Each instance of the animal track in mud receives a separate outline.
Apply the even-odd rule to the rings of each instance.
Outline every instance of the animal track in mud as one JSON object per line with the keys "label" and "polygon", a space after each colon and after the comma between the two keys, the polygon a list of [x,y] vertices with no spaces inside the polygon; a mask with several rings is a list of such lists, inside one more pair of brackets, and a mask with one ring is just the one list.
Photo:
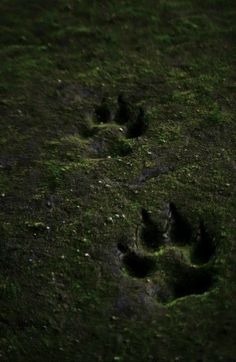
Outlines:
{"label": "animal track in mud", "polygon": [[[98,98],[87,92],[82,93],[83,98],[88,98],[86,109],[81,107],[80,112],[76,109],[77,123],[72,125],[71,122],[65,123],[65,130],[59,140],[57,139],[53,142],[49,142],[47,145],[55,150],[60,158],[70,159],[76,155],[84,159],[100,160],[106,158],[125,157],[129,155],[133,152],[133,147],[135,143],[135,139],[140,138],[146,132],[148,125],[148,120],[145,111],[141,108],[129,103],[123,95],[119,95],[115,104],[111,98],[102,97],[98,102]],[[93,97],[93,105],[91,106],[90,96]],[[60,145],[63,145],[63,149],[61,149]]]}
{"label": "animal track in mud", "polygon": [[[141,228],[136,237],[136,248],[131,248],[128,243],[121,241],[116,245],[121,254],[123,266],[129,276],[143,279],[148,277],[149,283],[152,279],[155,289],[160,291],[156,294],[158,300],[163,303],[168,303],[179,298],[195,294],[203,294],[212,288],[216,277],[213,260],[216,251],[215,240],[209,233],[203,220],[200,220],[197,233],[188,221],[182,214],[172,201],[169,206],[165,221],[160,224],[156,221],[146,209],[141,209]],[[163,293],[157,284],[163,285],[163,282],[168,293]]]}
{"label": "animal track in mud", "polygon": [[103,96],[101,103],[95,107],[94,114],[96,125],[89,130],[88,138],[93,138],[91,145],[92,150],[101,157],[109,155],[114,156],[127,156],[133,151],[129,140],[141,137],[146,131],[148,127],[148,123],[146,114],[143,108],[138,109],[130,104],[121,93],[117,99],[117,108],[115,112],[112,111],[112,108],[107,99]]}

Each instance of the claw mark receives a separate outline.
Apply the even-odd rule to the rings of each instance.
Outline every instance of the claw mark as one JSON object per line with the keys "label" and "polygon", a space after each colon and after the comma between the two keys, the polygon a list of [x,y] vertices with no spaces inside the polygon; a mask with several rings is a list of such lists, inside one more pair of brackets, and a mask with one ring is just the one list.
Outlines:
{"label": "claw mark", "polygon": [[143,208],[141,211],[143,226],[141,233],[141,239],[145,245],[149,248],[157,249],[158,248],[164,243],[163,232],[153,220],[147,210]]}
{"label": "claw mark", "polygon": [[119,243],[118,241],[117,247],[119,251],[123,254],[127,253],[129,250],[129,249],[128,245],[121,241]]}
{"label": "claw mark", "polygon": [[192,234],[192,228],[190,224],[189,223],[178,210],[176,206],[172,201],[169,205],[170,217],[170,237],[173,243],[175,243],[180,245],[184,245],[191,242]]}
{"label": "claw mark", "polygon": [[215,252],[215,246],[213,238],[212,238],[208,232],[204,223],[202,219],[200,222],[198,234],[192,249],[192,253],[191,258],[192,256],[192,261],[196,264],[203,264],[208,263],[213,256]]}
{"label": "claw mark", "polygon": [[152,257],[140,255],[137,254],[133,251],[131,251],[126,254],[125,255],[123,261],[126,268],[130,275],[139,278],[144,278],[149,275],[153,273],[155,269],[155,265],[156,265],[155,261]]}
{"label": "claw mark", "polygon": [[100,122],[107,123],[111,121],[111,112],[106,99],[105,96],[102,100],[101,104],[95,108],[95,113],[97,122],[102,123]]}
{"label": "claw mark", "polygon": [[137,138],[141,136],[146,132],[148,125],[144,110],[140,106],[138,115],[135,121],[130,122],[128,125],[127,132],[127,137],[130,138]]}
{"label": "claw mark", "polygon": [[122,93],[118,97],[117,101],[118,103],[118,108],[117,112],[115,116],[115,121],[119,124],[124,124],[128,123],[131,119],[131,108],[129,104],[125,99]]}

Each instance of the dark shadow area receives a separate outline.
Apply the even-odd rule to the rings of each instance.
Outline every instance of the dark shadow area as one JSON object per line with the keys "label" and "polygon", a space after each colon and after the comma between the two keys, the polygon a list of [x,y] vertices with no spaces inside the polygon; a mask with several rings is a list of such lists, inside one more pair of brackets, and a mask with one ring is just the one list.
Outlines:
{"label": "dark shadow area", "polygon": [[124,254],[128,252],[129,251],[129,247],[128,246],[125,242],[121,241],[120,240],[117,244],[117,248],[120,252]]}
{"label": "dark shadow area", "polygon": [[203,264],[208,263],[213,256],[214,256],[215,250],[215,244],[213,239],[211,235],[209,234],[203,221],[201,220],[200,222],[198,234],[192,249],[191,258],[192,262],[196,264]]}
{"label": "dark shadow area", "polygon": [[154,249],[158,249],[164,242],[163,236],[163,232],[160,228],[152,219],[150,215],[146,209],[142,209],[141,212],[142,217],[143,225],[141,232],[141,239],[143,243],[144,243],[146,247]]}
{"label": "dark shadow area", "polygon": [[126,268],[130,275],[139,278],[144,278],[154,272],[156,263],[155,263],[154,259],[150,257],[137,255],[135,252],[129,252],[129,253],[125,255],[123,261]]}
{"label": "dark shadow area", "polygon": [[99,123],[109,123],[111,120],[111,111],[107,102],[106,98],[103,98],[101,103],[99,106],[95,107],[95,111],[96,121]]}
{"label": "dark shadow area", "polygon": [[118,109],[115,116],[115,122],[121,125],[123,125],[127,123],[131,120],[132,116],[131,108],[128,102],[127,102],[122,94],[121,93],[118,97],[117,101],[118,105]]}
{"label": "dark shadow area", "polygon": [[171,223],[170,232],[170,237],[172,242],[177,244],[179,245],[183,245],[187,244],[191,242],[192,234],[192,228],[190,224],[178,210],[176,206],[172,201],[169,206],[170,212]]}
{"label": "dark shadow area", "polygon": [[197,269],[191,266],[184,265],[178,264],[175,269],[173,280],[171,282],[175,298],[178,298],[186,296],[195,294],[196,295],[202,294],[208,291],[212,287],[213,283],[213,275],[211,271],[207,269]]}
{"label": "dark shadow area", "polygon": [[141,136],[146,132],[148,124],[147,123],[147,119],[146,119],[144,110],[141,108],[140,107],[136,120],[130,123],[127,128],[127,138],[137,138]]}

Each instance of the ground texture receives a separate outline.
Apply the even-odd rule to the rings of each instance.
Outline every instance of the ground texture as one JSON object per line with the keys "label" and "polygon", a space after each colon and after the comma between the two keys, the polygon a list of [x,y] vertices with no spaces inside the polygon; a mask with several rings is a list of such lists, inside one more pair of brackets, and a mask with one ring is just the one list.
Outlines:
{"label": "ground texture", "polygon": [[236,163],[235,98],[235,2],[227,0],[126,0],[119,1],[67,0],[2,0],[0,6],[1,27],[0,31],[1,55],[0,78],[0,226],[0,360],[8,362],[75,361],[169,362],[174,361],[199,362],[217,361],[236,362],[236,304],[235,185]]}

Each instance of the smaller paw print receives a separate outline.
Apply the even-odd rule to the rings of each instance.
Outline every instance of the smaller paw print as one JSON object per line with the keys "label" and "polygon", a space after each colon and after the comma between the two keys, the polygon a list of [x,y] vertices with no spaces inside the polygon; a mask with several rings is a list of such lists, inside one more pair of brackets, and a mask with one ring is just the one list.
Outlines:
{"label": "smaller paw print", "polygon": [[203,294],[213,287],[216,276],[214,269],[214,259],[216,248],[214,239],[209,233],[203,220],[199,220],[198,230],[194,232],[193,228],[186,218],[182,215],[174,203],[172,201],[169,205],[167,214],[161,225],[157,223],[146,209],[141,209],[141,226],[137,234],[135,244],[131,247],[128,242],[121,240],[118,242],[117,247],[120,253],[124,272],[130,277],[142,279],[152,284],[156,292],[156,296],[159,302],[168,303],[179,298],[195,294]]}
{"label": "smaller paw print", "polygon": [[146,113],[142,107],[137,107],[130,104],[126,99],[123,94],[120,94],[117,99],[117,103],[115,108],[110,99],[103,97],[100,103],[95,106],[93,120],[97,124],[92,126],[88,133],[91,138],[91,146],[94,152],[103,157],[108,155],[121,157],[129,155],[132,151],[131,144],[133,140],[139,138],[145,134],[148,128],[148,121]]}

